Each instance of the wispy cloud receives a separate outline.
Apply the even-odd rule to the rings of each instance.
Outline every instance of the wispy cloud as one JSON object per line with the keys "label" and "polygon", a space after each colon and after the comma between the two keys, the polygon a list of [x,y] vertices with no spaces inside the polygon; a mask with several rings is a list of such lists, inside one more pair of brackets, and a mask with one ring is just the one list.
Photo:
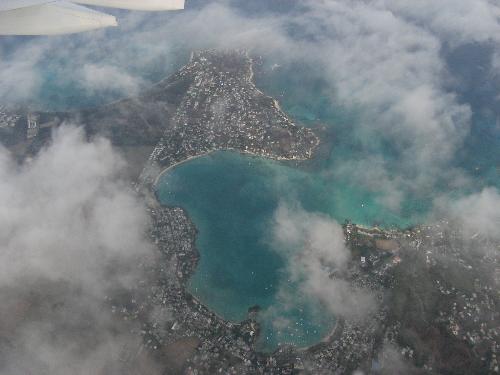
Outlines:
{"label": "wispy cloud", "polygon": [[481,235],[493,239],[500,240],[500,194],[498,189],[491,187],[484,189],[480,192],[468,195],[452,201],[446,198],[437,198],[436,201],[437,212],[441,215],[452,219],[458,222],[464,230],[466,236],[472,236]]}
{"label": "wispy cloud", "polygon": [[[463,183],[463,172],[453,166],[453,159],[471,130],[471,107],[461,101],[448,87],[450,73],[442,54],[443,46],[457,46],[469,43],[485,43],[498,41],[500,30],[498,19],[499,5],[486,0],[470,1],[413,2],[383,1],[305,0],[299,3],[290,3],[290,12],[269,14],[262,12],[257,16],[246,16],[227,1],[212,1],[179,13],[155,14],[131,13],[121,15],[122,24],[119,30],[101,31],[76,36],[31,39],[23,42],[12,50],[0,49],[1,100],[36,98],[41,95],[46,72],[50,72],[53,82],[71,83],[88,95],[112,92],[117,96],[131,95],[173,68],[176,62],[173,51],[178,51],[180,45],[187,49],[210,48],[247,48],[281,64],[301,61],[323,78],[328,85],[331,101],[360,111],[359,121],[352,125],[352,138],[363,150],[364,159],[345,160],[343,165],[352,165],[357,170],[377,168],[381,171],[379,192],[389,208],[397,210],[403,194],[415,193],[434,185]],[[389,160],[382,154],[383,145],[389,145],[396,157]],[[372,186],[354,173],[352,177],[353,183],[360,183],[373,190]],[[334,173],[342,172],[334,166]],[[500,48],[494,48],[497,56]]]}
{"label": "wispy cloud", "polygon": [[343,228],[335,221],[321,214],[309,213],[297,206],[288,206],[282,203],[275,214],[273,231],[277,249],[282,252],[284,257],[287,261],[287,271],[291,280],[297,283],[303,295],[314,298],[324,304],[333,315],[349,319],[362,319],[376,307],[375,300],[369,291],[354,287],[348,280],[345,273],[351,256],[350,250],[345,245]]}
{"label": "wispy cloud", "polygon": [[0,373],[23,373],[52,374],[122,374],[120,356],[125,347],[138,348],[141,338],[130,332],[135,326],[112,315],[111,310],[106,301],[107,296],[124,295],[135,287],[143,276],[137,264],[153,256],[152,246],[146,237],[148,218],[144,208],[125,183],[120,182],[120,172],[124,167],[124,162],[112,149],[108,141],[102,139],[87,143],[81,130],[73,127],[64,127],[56,132],[51,145],[32,160],[20,166],[14,162],[6,150],[0,149],[0,244],[0,294],[2,298],[0,309]]}

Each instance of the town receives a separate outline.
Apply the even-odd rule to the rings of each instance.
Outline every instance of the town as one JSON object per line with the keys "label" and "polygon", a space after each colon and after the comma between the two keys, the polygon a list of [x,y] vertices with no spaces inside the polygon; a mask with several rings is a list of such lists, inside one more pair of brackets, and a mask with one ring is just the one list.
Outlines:
{"label": "town", "polygon": [[235,150],[246,153],[282,160],[303,160],[311,157],[314,149],[319,143],[318,137],[309,129],[297,126],[287,117],[273,98],[266,96],[256,88],[253,82],[253,61],[245,51],[201,51],[193,54],[189,63],[174,76],[171,81],[188,81],[189,85],[185,95],[173,117],[171,126],[166,129],[161,139],[151,155],[141,179],[151,187],[158,168],[165,169],[196,156],[219,150]]}
{"label": "town", "polygon": [[[183,344],[188,337],[196,342],[179,373],[196,374],[222,373],[227,374],[314,374],[351,373],[357,370],[374,373],[386,370],[394,363],[396,354],[409,373],[441,373],[444,369],[455,370],[459,367],[489,373],[498,373],[499,332],[498,327],[498,297],[492,277],[498,277],[498,245],[478,236],[467,245],[482,250],[482,257],[471,256],[469,248],[460,247],[464,242],[462,232],[447,221],[405,230],[394,229],[364,228],[348,222],[344,226],[345,241],[351,252],[349,271],[341,276],[332,273],[332,277],[342,277],[354,287],[367,289],[377,298],[377,309],[362,321],[338,318],[334,332],[322,342],[309,348],[280,347],[275,353],[262,353],[255,349],[259,335],[258,310],[249,311],[248,320],[238,323],[228,322],[213,313],[186,291],[185,286],[200,257],[195,247],[196,229],[182,209],[157,206],[150,211],[154,220],[152,235],[164,258],[158,271],[159,281],[148,298],[145,309],[155,311],[143,332],[149,349],[159,351]],[[443,347],[452,347],[467,355],[460,360],[439,356]],[[453,279],[459,271],[461,280]],[[438,346],[438,351],[429,349]]]}
{"label": "town", "polygon": [[[498,284],[500,277],[498,262],[500,244],[478,233],[466,237],[459,224],[444,220],[427,225],[405,229],[367,228],[348,222],[344,223],[345,242],[351,254],[348,271],[340,275],[332,271],[331,278],[340,278],[353,287],[368,290],[377,302],[376,307],[363,322],[338,317],[334,331],[320,343],[309,348],[281,347],[274,353],[261,353],[256,348],[260,333],[258,308],[249,307],[248,320],[229,323],[211,311],[186,290],[186,286],[199,261],[199,254],[196,248],[196,228],[182,208],[161,206],[155,196],[155,182],[162,172],[192,158],[219,150],[232,150],[275,159],[300,161],[311,158],[320,141],[314,130],[295,125],[280,108],[278,103],[258,90],[253,81],[253,61],[245,51],[211,51],[194,52],[188,64],[179,71],[136,97],[75,113],[55,113],[13,112],[0,107],[0,131],[10,131],[18,136],[12,142],[25,142],[28,155],[43,146],[50,129],[66,122],[83,124],[89,136],[105,136],[124,154],[132,168],[132,160],[138,160],[133,180],[136,190],[146,201],[151,219],[150,237],[157,250],[158,259],[152,263],[139,264],[148,276],[137,288],[135,295],[123,299],[109,298],[109,306],[116,315],[140,323],[142,344],[139,348],[124,348],[123,362],[133,362],[145,348],[161,361],[174,374],[342,374],[360,371],[367,373],[387,373],[397,362],[407,374],[474,373],[500,373],[498,360],[500,327]],[[443,353],[460,353],[452,356]]]}
{"label": "town", "polygon": [[11,128],[15,127],[18,121],[20,120],[21,116],[16,112],[14,112],[10,110],[5,107],[0,105],[0,128]]}

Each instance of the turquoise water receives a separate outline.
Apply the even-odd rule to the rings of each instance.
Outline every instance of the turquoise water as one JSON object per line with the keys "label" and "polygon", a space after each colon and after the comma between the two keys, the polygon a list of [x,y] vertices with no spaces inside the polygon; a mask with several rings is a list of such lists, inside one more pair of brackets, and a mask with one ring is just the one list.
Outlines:
{"label": "turquoise water", "polygon": [[[270,230],[274,213],[281,199],[285,199],[296,179],[307,178],[307,174],[275,162],[228,152],[219,152],[184,164],[163,176],[158,186],[158,195],[162,203],[184,206],[200,231],[196,244],[202,255],[197,271],[189,283],[189,290],[213,310],[228,319],[236,322],[245,319],[249,307],[259,305],[262,309],[261,313],[263,328],[260,345],[262,349],[273,350],[279,344],[289,343],[301,346],[308,346],[317,342],[332,329],[334,321],[318,303],[297,292],[296,286],[289,282],[286,270],[286,259],[272,247]],[[279,292],[294,299],[294,307],[287,307],[283,296],[277,296]],[[288,182],[282,179],[289,174],[296,177]]]}
{"label": "turquoise water", "polygon": [[[302,295],[298,286],[290,282],[286,269],[286,261],[271,242],[274,213],[280,202],[299,203],[306,211],[323,213],[342,223],[347,219],[360,224],[405,227],[422,222],[431,208],[433,199],[442,194],[457,196],[472,192],[452,189],[439,179],[427,189],[412,190],[410,184],[400,190],[400,207],[389,209],[383,196],[384,190],[376,173],[371,176],[371,180],[361,182],[351,177],[361,171],[342,168],[351,163],[376,156],[381,157],[387,164],[385,180],[398,177],[398,156],[382,136],[367,141],[359,134],[353,134],[362,111],[357,108],[345,108],[330,101],[328,88],[314,72],[298,65],[262,76],[257,85],[280,100],[285,111],[306,126],[323,126],[323,143],[315,159],[298,164],[289,162],[285,163],[228,152],[219,152],[186,163],[164,175],[158,186],[158,195],[162,203],[185,207],[199,230],[197,246],[201,254],[200,264],[189,285],[189,290],[209,307],[222,316],[233,321],[245,319],[249,306],[261,305],[260,318],[263,328],[259,345],[262,350],[275,350],[279,344],[290,343],[301,347],[315,344],[329,333],[335,320],[318,302]],[[491,160],[492,151],[500,143],[494,119],[482,120],[477,127],[478,135],[472,134],[456,163],[467,173],[473,174],[476,183],[474,190],[489,185],[498,186],[497,160]],[[484,137],[484,131],[494,132],[493,137]]]}
{"label": "turquoise water", "polygon": [[[396,157],[382,139],[373,139],[369,146],[353,134],[360,119],[361,109],[344,107],[331,101],[330,89],[315,71],[301,66],[290,66],[262,76],[258,84],[264,91],[278,98],[286,112],[306,126],[325,125],[322,147],[316,159],[297,165],[293,163],[281,163],[232,153],[222,152],[186,163],[164,176],[158,187],[159,197],[163,203],[185,207],[199,230],[197,245],[201,253],[200,264],[189,286],[191,292],[217,313],[235,322],[245,318],[249,307],[259,305],[263,308],[260,314],[263,327],[260,344],[262,350],[273,350],[280,344],[288,343],[300,346],[314,345],[330,332],[335,320],[318,302],[300,294],[298,286],[288,282],[285,261],[271,243],[269,230],[275,210],[280,201],[298,202],[307,211],[324,213],[340,222],[348,219],[361,224],[405,227],[422,221],[436,196],[442,193],[460,195],[444,186],[431,186],[429,190],[416,194],[404,190],[400,210],[390,210],[383,203],[383,197],[375,175],[373,182],[361,184],[349,176],[349,171],[339,175],[339,168],[347,163],[381,155],[389,163]],[[473,133],[456,161],[476,178],[478,190],[483,185],[499,185],[498,170],[499,160],[492,160],[491,156],[499,156],[500,139],[494,118],[476,118]],[[60,109],[91,106],[104,100],[113,100],[124,94],[104,92],[97,95],[85,91],[76,80],[66,81],[64,72],[69,69],[73,61],[60,59],[57,64],[45,66],[46,79],[43,85],[42,106]],[[144,79],[153,81],[164,73],[154,61]]]}
{"label": "turquoise water", "polygon": [[[199,230],[197,245],[201,255],[200,264],[189,285],[190,290],[209,307],[227,319],[239,321],[246,317],[248,308],[257,304],[261,306],[260,320],[263,325],[260,348],[273,351],[281,342],[305,347],[315,343],[331,331],[334,320],[319,303],[301,294],[299,287],[288,281],[286,261],[271,242],[272,217],[280,201],[298,202],[306,211],[324,213],[340,222],[348,219],[361,224],[405,227],[424,220],[434,198],[442,194],[457,196],[479,190],[486,185],[500,187],[500,129],[496,115],[474,109],[473,130],[455,159],[455,165],[474,178],[475,185],[467,191],[452,189],[443,181],[438,181],[427,189],[412,191],[410,187],[401,191],[401,208],[390,210],[384,203],[382,178],[373,173],[369,181],[358,181],[353,177],[360,171],[356,169],[340,171],[351,163],[379,157],[386,163],[387,179],[402,177],[405,172],[397,169],[398,156],[383,135],[368,139],[358,132],[363,109],[343,105],[335,100],[334,90],[322,79],[321,73],[311,65],[296,63],[274,70],[268,69],[257,75],[258,86],[271,95],[279,99],[286,112],[305,126],[324,126],[323,143],[316,159],[301,164],[283,163],[226,152],[221,152],[183,164],[163,177],[158,186],[158,195],[163,203],[185,207]],[[144,54],[141,47],[132,43],[125,34],[109,31],[115,53],[109,54],[107,48],[84,48],[77,36],[69,53],[58,48],[50,50],[35,69],[40,70],[41,84],[33,93],[32,106],[48,109],[60,109],[88,107],[127,96],[126,91],[89,91],[84,87],[75,67],[84,63],[109,65],[141,78],[145,86],[176,70],[185,61],[190,47],[182,44],[161,48],[147,60],[136,61],[131,56]]]}
{"label": "turquoise water", "polygon": [[272,242],[273,215],[280,202],[299,202],[308,211],[324,212],[341,222],[348,218],[360,223],[369,224],[375,221],[389,225],[408,225],[412,223],[411,219],[398,216],[377,203],[377,195],[343,181],[338,181],[325,171],[334,159],[329,157],[301,167],[231,152],[218,152],[181,165],[163,176],[158,185],[158,197],[163,204],[185,207],[199,230],[197,244],[201,257],[197,270],[189,284],[189,290],[214,311],[227,319],[237,322],[246,318],[248,308],[258,304],[261,308],[260,318],[263,327],[259,347],[264,350],[275,350],[279,344],[291,344],[303,347],[315,344],[330,332],[334,324],[334,318],[318,302],[301,294],[299,286],[289,281],[286,267],[287,261]]}
{"label": "turquoise water", "polygon": [[343,181],[336,181],[332,175],[323,173],[334,160],[329,157],[301,167],[231,152],[218,152],[181,165],[163,176],[158,185],[158,197],[163,204],[185,207],[199,230],[197,244],[201,257],[197,270],[189,284],[189,290],[208,306],[223,317],[236,322],[246,318],[248,308],[258,304],[261,308],[261,322],[263,326],[260,347],[265,350],[273,350],[280,344],[287,343],[299,346],[308,346],[318,342],[331,331],[335,319],[319,303],[302,295],[297,285],[290,283],[286,268],[287,261],[272,242],[273,216],[280,202],[299,202],[308,211],[323,212],[342,222],[346,219],[352,219],[358,223],[369,224],[375,221],[389,225],[410,225],[412,219],[399,217],[377,202],[377,195]]}

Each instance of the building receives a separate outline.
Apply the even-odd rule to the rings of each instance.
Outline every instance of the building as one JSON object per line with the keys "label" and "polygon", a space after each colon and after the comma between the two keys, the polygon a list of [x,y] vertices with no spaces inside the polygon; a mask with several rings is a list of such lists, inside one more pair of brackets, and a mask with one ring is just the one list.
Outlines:
{"label": "building", "polygon": [[1,105],[0,106],[0,128],[11,128],[15,127],[17,123],[20,118],[20,115],[8,109]]}
{"label": "building", "polygon": [[39,130],[39,116],[34,114],[28,114],[27,119],[27,139],[31,139],[35,138],[38,134]]}

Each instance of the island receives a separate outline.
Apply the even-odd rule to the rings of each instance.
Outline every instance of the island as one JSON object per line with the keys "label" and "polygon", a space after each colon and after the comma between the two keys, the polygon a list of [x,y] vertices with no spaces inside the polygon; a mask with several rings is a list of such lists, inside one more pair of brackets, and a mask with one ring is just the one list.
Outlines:
{"label": "island", "polygon": [[367,289],[377,298],[377,308],[363,321],[339,319],[333,332],[320,343],[309,348],[281,347],[273,353],[262,353],[255,348],[259,335],[258,306],[249,307],[248,319],[239,323],[229,322],[212,312],[186,290],[186,284],[196,268],[199,258],[195,243],[197,231],[183,208],[161,206],[155,196],[155,184],[161,173],[186,161],[219,150],[230,150],[281,160],[305,160],[313,157],[320,140],[313,130],[296,125],[281,109],[277,101],[258,90],[253,81],[254,61],[246,51],[209,51],[194,52],[188,63],[177,72],[134,98],[122,100],[96,108],[69,113],[44,113],[0,108],[0,129],[7,144],[20,158],[35,154],[49,139],[51,129],[69,122],[83,124],[89,137],[105,136],[124,154],[129,164],[130,177],[138,194],[146,200],[151,218],[150,238],[157,248],[160,260],[146,270],[148,277],[134,292],[133,296],[109,298],[118,316],[141,323],[142,346],[128,349],[125,361],[132,363],[146,347],[170,374],[345,374],[357,371],[379,374],[398,363],[401,373],[413,374],[468,373],[498,373],[499,335],[498,254],[500,245],[480,235],[466,237],[459,224],[444,220],[427,225],[404,229],[365,228],[347,221],[343,226],[346,243],[352,254],[347,273],[339,275],[332,271],[331,278],[341,278],[354,287]]}

